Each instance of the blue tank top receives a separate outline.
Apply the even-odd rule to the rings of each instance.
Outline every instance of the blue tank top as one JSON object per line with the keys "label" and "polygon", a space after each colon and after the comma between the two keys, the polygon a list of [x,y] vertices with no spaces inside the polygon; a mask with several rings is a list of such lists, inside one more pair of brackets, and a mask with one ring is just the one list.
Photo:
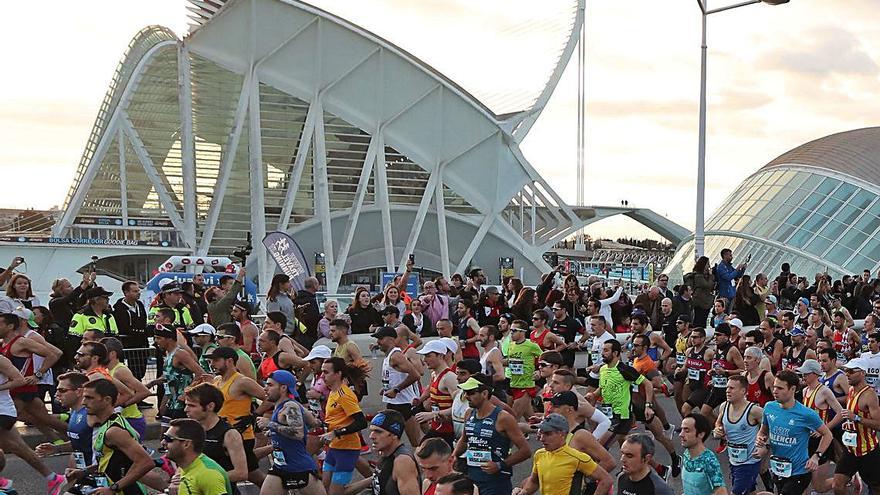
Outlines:
{"label": "blue tank top", "polygon": [[86,464],[90,466],[93,462],[92,433],[92,428],[87,421],[87,411],[84,406],[77,410],[71,411],[68,422],[67,433],[70,440],[73,451],[82,453]]}
{"label": "blue tank top", "polygon": [[740,465],[761,462],[761,460],[753,457],[756,436],[761,425],[751,425],[748,420],[749,413],[755,404],[749,403],[739,419],[735,422],[731,422],[729,415],[729,405],[725,405],[722,415],[722,422],[726,435],[728,456],[731,465]]}
{"label": "blue tank top", "polygon": [[466,420],[464,430],[467,437],[467,448],[466,457],[468,468],[468,477],[478,483],[489,483],[493,480],[502,477],[510,479],[511,473],[509,469],[500,472],[507,476],[489,475],[480,468],[484,462],[499,462],[508,457],[511,444],[509,437],[498,432],[496,428],[497,419],[502,409],[497,405],[492,412],[485,418],[478,418],[476,410],[473,410],[471,415]]}
{"label": "blue tank top", "polygon": [[842,397],[846,395],[846,393],[840,393],[834,389],[833,385],[836,380],[843,372],[842,370],[838,370],[835,374],[829,377],[820,377],[819,381],[831,390],[836,398]]}
{"label": "blue tank top", "polygon": [[[317,471],[317,465],[314,459],[306,450],[306,439],[308,432],[308,428],[303,417],[303,438],[291,438],[270,431],[271,442],[273,446],[272,461],[273,466],[282,471],[293,473],[299,473]],[[277,423],[279,413],[286,404],[293,401],[289,398],[277,403],[270,420]],[[295,406],[299,408],[301,416],[305,415],[303,406],[295,402]]]}

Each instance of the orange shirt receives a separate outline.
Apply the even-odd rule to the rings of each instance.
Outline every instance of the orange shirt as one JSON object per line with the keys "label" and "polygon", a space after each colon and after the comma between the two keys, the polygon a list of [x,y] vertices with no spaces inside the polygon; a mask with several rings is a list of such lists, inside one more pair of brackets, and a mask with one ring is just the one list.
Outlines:
{"label": "orange shirt", "polygon": [[[326,402],[325,415],[325,421],[328,426],[328,431],[332,431],[349,425],[354,421],[350,418],[358,413],[362,412],[356,394],[346,385],[342,385],[340,389],[335,391],[331,391]],[[350,433],[333,439],[330,444],[330,448],[345,450],[360,450],[361,446],[360,438],[358,433]]]}
{"label": "orange shirt", "polygon": [[646,354],[633,360],[633,366],[641,375],[646,376],[649,372],[657,371],[657,367],[656,362],[648,355]]}

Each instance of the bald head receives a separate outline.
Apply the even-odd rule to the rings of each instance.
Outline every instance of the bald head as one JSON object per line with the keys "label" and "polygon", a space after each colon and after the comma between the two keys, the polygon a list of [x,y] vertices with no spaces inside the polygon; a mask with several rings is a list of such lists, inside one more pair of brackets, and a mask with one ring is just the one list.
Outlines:
{"label": "bald head", "polygon": [[672,300],[669,298],[663,298],[661,302],[661,309],[664,314],[667,315],[671,314],[672,310]]}
{"label": "bald head", "polygon": [[648,293],[650,300],[654,300],[661,296],[660,295],[660,291],[658,287],[654,286],[649,289]]}
{"label": "bald head", "polygon": [[311,292],[317,292],[319,288],[319,282],[317,278],[313,277],[309,277],[305,279],[304,284],[305,289]]}

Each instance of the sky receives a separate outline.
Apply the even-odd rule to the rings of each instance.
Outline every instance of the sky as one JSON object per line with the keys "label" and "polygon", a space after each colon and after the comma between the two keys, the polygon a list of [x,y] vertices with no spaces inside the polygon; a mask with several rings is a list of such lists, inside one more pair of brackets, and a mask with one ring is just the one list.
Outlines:
{"label": "sky", "polygon": [[[880,108],[877,95],[880,72],[880,3],[875,0],[795,0],[777,7],[758,4],[714,15],[709,18],[708,111],[706,218],[740,182],[778,155],[798,145],[835,132],[875,125]],[[587,1],[586,205],[619,205],[623,199],[633,206],[650,208],[692,230],[694,223],[698,125],[700,14],[694,0],[636,0],[626,1]],[[182,36],[188,31],[184,0],[90,0],[86,2],[45,1],[4,4],[8,22],[0,32],[5,77],[0,78],[0,169],[30,186],[8,188],[0,198],[0,208],[49,208],[63,202],[109,81],[129,41],[144,25],[165,25]],[[461,60],[460,74],[474,94],[516,92],[518,84],[529,85],[528,75],[537,72],[530,64],[547,67],[544,45],[533,45],[519,26],[514,8],[536,2],[487,0],[478,4],[462,0],[383,0],[383,10],[369,0],[320,0],[321,5],[370,26],[390,28],[402,46],[439,67]],[[521,145],[525,156],[566,201],[575,204],[576,122],[576,63],[573,59],[541,117]],[[594,237],[657,237],[631,220],[616,217],[596,224],[586,231]],[[475,53],[474,46],[492,41],[501,49]],[[554,24],[535,21],[533,29],[557,29]],[[710,8],[725,5],[721,0],[710,0]]]}

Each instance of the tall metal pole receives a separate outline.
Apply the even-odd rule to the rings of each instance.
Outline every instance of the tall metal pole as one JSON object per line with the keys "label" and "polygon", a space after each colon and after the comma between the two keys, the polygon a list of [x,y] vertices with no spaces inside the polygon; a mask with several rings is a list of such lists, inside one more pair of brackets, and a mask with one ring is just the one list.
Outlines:
{"label": "tall metal pole", "polygon": [[695,257],[703,256],[704,250],[705,169],[706,153],[706,116],[707,54],[707,24],[708,0],[704,0],[702,12],[701,70],[699,114],[699,136],[696,205],[695,234],[694,239]]}

